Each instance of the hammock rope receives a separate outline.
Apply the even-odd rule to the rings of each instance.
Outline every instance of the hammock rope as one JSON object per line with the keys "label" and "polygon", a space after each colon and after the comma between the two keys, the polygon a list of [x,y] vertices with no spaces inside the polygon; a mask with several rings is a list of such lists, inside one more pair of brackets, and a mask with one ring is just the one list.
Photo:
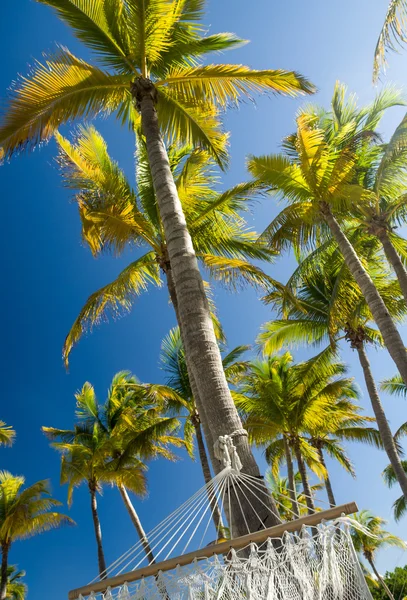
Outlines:
{"label": "hammock rope", "polygon": [[[298,519],[286,504],[275,498],[276,504],[295,517],[286,524],[267,528],[267,517],[272,514],[270,507],[264,500],[270,493],[264,480],[241,472],[241,463],[231,436],[221,436],[215,446],[215,453],[224,469],[146,535],[150,550],[148,553],[141,539],[106,569],[106,580],[101,582],[96,578],[85,587],[71,590],[69,600],[236,600],[371,600],[349,533],[350,519],[341,516],[341,512],[355,512],[357,506],[353,504],[318,512],[310,511],[304,503],[297,504],[309,514]],[[234,539],[231,526],[226,534],[225,528],[216,530],[213,519],[214,511],[219,508],[224,523],[231,512],[232,498],[234,507],[240,511],[248,535]],[[251,531],[241,502],[252,511],[258,526],[257,532]],[[259,503],[264,510],[265,516],[258,514]],[[325,522],[325,516],[334,520],[329,523]],[[230,540],[224,541],[225,534]]]}

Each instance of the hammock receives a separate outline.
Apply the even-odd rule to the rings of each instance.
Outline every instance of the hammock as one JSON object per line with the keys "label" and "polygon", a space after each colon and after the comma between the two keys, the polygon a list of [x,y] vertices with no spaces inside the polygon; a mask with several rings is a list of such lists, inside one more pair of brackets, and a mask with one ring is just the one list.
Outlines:
{"label": "hammock", "polygon": [[[350,537],[351,520],[344,516],[357,512],[356,504],[352,503],[319,511],[274,527],[266,528],[264,514],[258,516],[255,506],[261,504],[270,513],[269,505],[264,501],[269,493],[263,481],[240,472],[241,465],[231,437],[225,435],[216,446],[217,456],[223,461],[224,469],[212,480],[137,543],[107,569],[105,579],[101,581],[96,579],[86,586],[69,592],[69,600],[277,600],[372,600]],[[242,516],[247,525],[247,535],[236,537],[219,524],[217,532],[213,524],[214,512],[219,510],[224,523],[234,498],[241,508],[239,498],[244,498],[258,517],[259,529],[254,532],[250,532],[243,509]],[[225,535],[231,539],[226,540],[218,538]]]}

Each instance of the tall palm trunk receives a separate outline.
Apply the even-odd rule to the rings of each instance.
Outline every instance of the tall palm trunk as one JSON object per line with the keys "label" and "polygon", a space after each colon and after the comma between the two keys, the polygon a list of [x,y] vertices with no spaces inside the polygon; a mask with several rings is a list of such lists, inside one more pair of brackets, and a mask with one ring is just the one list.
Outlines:
{"label": "tall palm trunk", "polygon": [[399,282],[402,293],[407,304],[407,271],[391,241],[388,234],[387,229],[381,228],[377,233],[377,235],[382,244],[384,252],[389,263],[393,268]]}
{"label": "tall palm trunk", "polygon": [[363,342],[356,346],[366,385],[369,395],[383,445],[394,471],[405,498],[407,499],[407,476],[403,468],[394,440],[392,433],[383,408],[374,379],[372,374],[370,365]]}
{"label": "tall palm trunk", "polygon": [[105,558],[102,543],[102,535],[100,522],[97,509],[96,488],[95,484],[90,482],[89,487],[91,498],[91,507],[94,526],[96,541],[97,545],[98,563],[100,579],[105,579],[107,578]]}
{"label": "tall palm trunk", "polygon": [[119,485],[118,488],[126,508],[130,516],[132,522],[136,530],[141,542],[147,557],[150,564],[155,562],[154,555],[149,543],[148,539],[141,522],[139,517],[132,503],[127,491],[126,487],[123,485]]}
{"label": "tall palm trunk", "polygon": [[293,463],[292,459],[291,452],[288,441],[285,436],[283,437],[285,454],[287,469],[287,476],[288,480],[289,492],[292,508],[293,513],[295,518],[299,518],[299,509],[297,499],[295,480],[294,473]]}
{"label": "tall palm trunk", "polygon": [[[132,92],[141,113],[143,132],[145,136],[148,159],[168,249],[168,253],[177,296],[180,325],[184,346],[198,390],[198,411],[204,424],[205,433],[210,430],[214,439],[225,434],[234,434],[234,440],[245,472],[258,478],[260,473],[232,398],[223,370],[221,357],[215,335],[209,307],[197,261],[170,167],[167,153],[161,137],[155,105],[157,93],[152,82],[144,78],[137,78],[132,87]],[[237,503],[232,509],[233,532],[239,536],[247,532],[245,520]],[[255,512],[243,495],[240,502],[251,530],[256,530],[259,525]],[[269,520],[272,524],[278,524],[279,518],[273,500],[269,496],[268,501],[269,509],[274,513]],[[252,503],[259,515],[267,516],[262,501],[253,499]],[[219,470],[219,465],[215,463],[214,468]]]}
{"label": "tall palm trunk", "polygon": [[312,492],[309,483],[308,476],[305,463],[302,456],[300,446],[297,441],[294,445],[295,456],[297,460],[298,468],[301,478],[303,489],[308,510],[308,514],[314,514],[315,510],[315,507],[312,495]]}
{"label": "tall palm trunk", "polygon": [[8,556],[10,545],[6,543],[7,544],[2,544],[1,548],[2,556],[1,569],[0,592],[0,600],[6,600],[7,596],[8,572]]}
{"label": "tall palm trunk", "polygon": [[407,386],[407,352],[398,330],[373,282],[363,266],[353,247],[339,225],[327,203],[321,203],[321,212],[335,239],[344,258],[345,262],[358,285],[369,307],[375,321],[382,335],[384,342],[400,373]]}
{"label": "tall palm trunk", "polygon": [[377,570],[374,562],[371,558],[367,558],[367,560],[372,569],[381,585],[385,591],[390,600],[395,600],[394,596],[393,595],[385,582],[380,574]]}
{"label": "tall palm trunk", "polygon": [[327,468],[322,448],[319,444],[317,449],[320,461],[322,465],[326,471],[326,475],[324,479],[325,486],[330,506],[331,507],[336,507],[336,502],[331,482]]}

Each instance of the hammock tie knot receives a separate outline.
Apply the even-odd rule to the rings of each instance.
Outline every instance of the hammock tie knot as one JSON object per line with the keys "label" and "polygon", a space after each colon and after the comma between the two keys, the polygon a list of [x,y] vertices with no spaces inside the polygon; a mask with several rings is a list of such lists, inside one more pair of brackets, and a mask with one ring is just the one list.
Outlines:
{"label": "hammock tie knot", "polygon": [[242,468],[242,464],[235,446],[233,443],[233,437],[237,435],[242,435],[247,432],[244,430],[238,430],[229,435],[220,436],[214,445],[214,453],[216,458],[222,462],[224,468],[231,468],[239,473]]}

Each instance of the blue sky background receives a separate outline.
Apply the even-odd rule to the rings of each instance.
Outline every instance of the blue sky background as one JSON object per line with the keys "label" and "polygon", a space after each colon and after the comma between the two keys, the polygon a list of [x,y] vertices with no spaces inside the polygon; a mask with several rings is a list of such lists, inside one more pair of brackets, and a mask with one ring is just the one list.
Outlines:
{"label": "blue sky background", "polygon": [[[78,211],[63,188],[54,162],[55,148],[53,142],[2,167],[0,172],[2,208],[0,251],[2,258],[2,405],[0,417],[17,428],[18,438],[13,449],[1,449],[1,467],[26,476],[28,485],[42,478],[51,478],[54,495],[65,502],[67,490],[59,486],[59,458],[39,431],[42,425],[69,427],[73,424],[74,392],[87,380],[93,383],[102,401],[114,372],[129,369],[144,381],[163,381],[157,365],[161,339],[176,322],[164,290],[153,290],[139,299],[131,315],[98,328],[79,343],[72,356],[70,374],[65,373],[61,359],[61,349],[66,333],[88,295],[115,277],[130,258],[103,257],[95,261],[81,243]],[[336,79],[346,82],[363,103],[372,100],[375,91],[371,83],[372,59],[375,42],[386,10],[387,0],[293,0],[279,3],[268,0],[209,0],[206,22],[211,32],[231,31],[251,40],[250,44],[225,56],[225,61],[246,63],[254,68],[294,68],[310,78],[320,90],[314,101],[328,105]],[[77,491],[70,514],[77,521],[77,528],[56,531],[28,541],[16,543],[11,552],[11,561],[27,571],[30,598],[65,598],[68,590],[92,579],[98,571],[88,494],[85,488]],[[27,73],[27,65],[59,41],[81,56],[88,55],[47,8],[29,0],[3,3],[0,27],[3,60],[0,72],[0,93],[2,97],[17,73]],[[304,101],[279,98],[260,98],[255,105],[249,103],[225,116],[225,127],[231,130],[231,167],[223,182],[227,186],[245,179],[245,155],[277,151],[281,138],[292,131],[296,108]],[[333,484],[339,502],[352,500],[390,520],[389,529],[407,540],[407,519],[397,525],[391,520],[391,505],[398,491],[385,489],[380,474],[388,460],[378,451],[354,445],[349,448],[358,476],[355,481],[331,464]],[[203,484],[199,466],[185,457],[175,465],[158,461],[151,464],[149,474],[149,498],[135,503],[147,531]],[[215,297],[230,346],[253,342],[261,324],[273,316],[251,290],[234,295],[215,288]],[[135,534],[116,490],[107,489],[99,503],[107,560],[111,562],[135,542]],[[97,123],[109,142],[109,150],[133,178],[133,139],[112,119]],[[272,199],[260,203],[250,221],[257,230],[263,230],[277,210]],[[407,79],[407,55],[392,56],[387,79],[404,86]],[[377,381],[396,372],[386,352],[372,352],[371,361]],[[394,429],[407,419],[405,402],[384,397],[385,408]],[[407,562],[406,556],[398,550],[381,553],[378,563],[381,571]],[[395,109],[383,120],[382,131],[387,137],[403,116],[403,109]],[[268,269],[275,278],[283,280],[289,274],[290,262],[285,257]],[[346,348],[342,355],[360,384],[361,376],[356,355]],[[372,414],[362,383],[363,405]],[[302,350],[295,355],[300,358],[312,355]]]}

